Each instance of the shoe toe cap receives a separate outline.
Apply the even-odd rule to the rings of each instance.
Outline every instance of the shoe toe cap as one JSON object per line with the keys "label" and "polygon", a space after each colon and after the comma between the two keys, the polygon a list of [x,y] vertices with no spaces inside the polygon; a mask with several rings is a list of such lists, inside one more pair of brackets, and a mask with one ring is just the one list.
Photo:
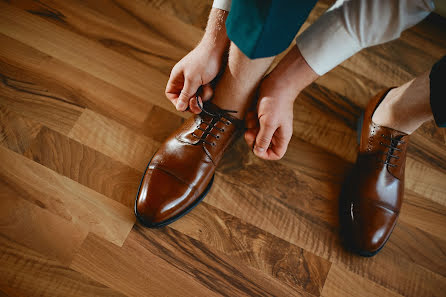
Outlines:
{"label": "shoe toe cap", "polygon": [[155,227],[160,226],[167,221],[184,210],[194,199],[194,189],[192,187],[175,176],[157,168],[148,170],[141,183],[140,189],[135,206],[135,213],[140,222],[149,227]]}
{"label": "shoe toe cap", "polygon": [[378,252],[385,244],[389,237],[396,223],[397,215],[395,212],[381,205],[369,201],[368,203],[362,203],[356,206],[352,203],[348,222],[348,226],[344,226],[347,230],[347,241],[349,246],[358,253],[363,256],[372,256]]}

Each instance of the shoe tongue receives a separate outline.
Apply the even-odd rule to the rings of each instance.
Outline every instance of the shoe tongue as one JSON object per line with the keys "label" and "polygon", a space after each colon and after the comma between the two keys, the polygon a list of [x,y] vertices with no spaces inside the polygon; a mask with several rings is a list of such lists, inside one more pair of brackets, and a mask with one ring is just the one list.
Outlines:
{"label": "shoe tongue", "polygon": [[403,132],[389,127],[383,126],[379,126],[381,130],[379,133],[383,133],[388,137],[390,137],[397,140],[402,140],[406,141],[409,136],[408,134]]}
{"label": "shoe tongue", "polygon": [[222,110],[216,105],[212,103],[209,101],[205,101],[203,104],[204,109],[209,112],[215,114],[223,114]]}
{"label": "shoe tongue", "polygon": [[208,112],[212,113],[213,114],[218,114],[222,115],[227,119],[229,120],[239,128],[244,126],[243,124],[243,120],[238,119],[233,116],[231,112],[228,112],[222,109],[216,105],[209,101],[207,101],[203,103],[204,105],[204,109]]}

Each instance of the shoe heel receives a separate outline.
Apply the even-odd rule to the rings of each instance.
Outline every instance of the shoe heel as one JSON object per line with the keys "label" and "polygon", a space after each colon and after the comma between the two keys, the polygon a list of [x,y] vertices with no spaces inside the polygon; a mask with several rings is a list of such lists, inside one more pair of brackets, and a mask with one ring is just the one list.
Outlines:
{"label": "shoe heel", "polygon": [[364,116],[364,112],[361,112],[360,116],[357,122],[357,141],[359,145],[360,143],[361,137],[361,133],[363,124]]}

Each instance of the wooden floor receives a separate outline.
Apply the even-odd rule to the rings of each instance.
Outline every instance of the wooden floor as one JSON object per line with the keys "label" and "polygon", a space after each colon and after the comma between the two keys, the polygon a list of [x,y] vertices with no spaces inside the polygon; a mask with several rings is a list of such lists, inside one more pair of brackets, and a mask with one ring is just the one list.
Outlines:
{"label": "wooden floor", "polygon": [[[370,97],[383,88],[401,84],[426,70],[446,52],[446,22],[434,15],[403,34],[399,40],[363,51],[321,78],[302,93],[295,104],[294,134],[286,156],[280,162],[265,162],[253,156],[242,139],[228,152],[217,171],[213,187],[203,203],[182,219],[161,230],[145,229],[135,223],[132,207],[142,172],[157,147],[189,115],[176,112],[164,96],[164,89],[171,67],[194,46],[202,35],[211,1],[137,0],[128,1],[0,0],[0,296],[376,296],[446,296],[446,132],[428,122],[414,134],[408,151],[405,198],[398,224],[385,248],[374,258],[365,259],[343,251],[338,235],[337,201],[342,180],[354,162],[356,154],[356,120]],[[326,0],[316,6],[304,27],[308,25],[329,6]]]}

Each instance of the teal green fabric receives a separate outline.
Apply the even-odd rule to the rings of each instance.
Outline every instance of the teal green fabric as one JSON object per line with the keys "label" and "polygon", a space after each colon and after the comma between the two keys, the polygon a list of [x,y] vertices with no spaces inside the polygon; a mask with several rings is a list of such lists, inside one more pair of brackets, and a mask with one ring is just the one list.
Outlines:
{"label": "teal green fabric", "polygon": [[316,3],[316,0],[303,0],[305,1],[293,0],[232,0],[231,9],[226,22],[226,27],[228,36],[246,56],[252,59],[274,56],[285,50],[293,40],[301,26]]}

